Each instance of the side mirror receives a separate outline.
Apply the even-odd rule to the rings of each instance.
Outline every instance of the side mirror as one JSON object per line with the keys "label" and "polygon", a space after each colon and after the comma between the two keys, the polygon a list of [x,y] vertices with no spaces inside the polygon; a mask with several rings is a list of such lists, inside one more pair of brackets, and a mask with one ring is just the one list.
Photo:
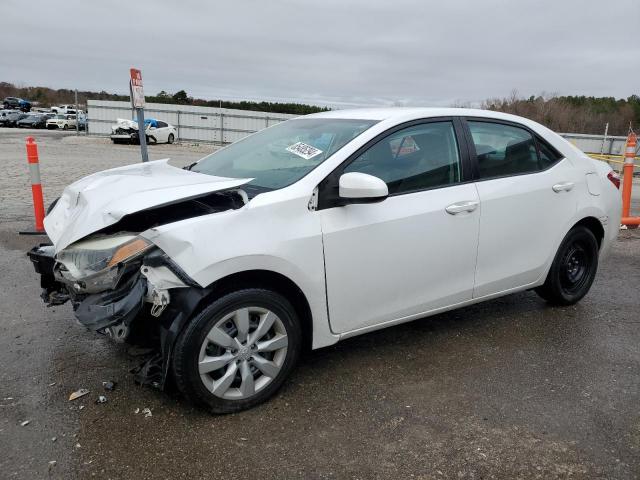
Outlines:
{"label": "side mirror", "polygon": [[356,172],[350,172],[342,175],[339,179],[339,197],[345,204],[354,203],[370,203],[379,202],[388,197],[388,188],[386,183],[379,178],[368,174]]}

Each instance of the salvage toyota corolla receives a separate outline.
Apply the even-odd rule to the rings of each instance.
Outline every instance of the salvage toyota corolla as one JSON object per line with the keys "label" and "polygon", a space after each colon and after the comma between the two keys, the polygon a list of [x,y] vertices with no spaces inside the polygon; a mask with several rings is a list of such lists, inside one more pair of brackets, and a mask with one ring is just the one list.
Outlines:
{"label": "salvage toyota corolla", "polygon": [[41,278],[45,303],[58,305],[70,299],[79,323],[121,341],[130,341],[135,330],[146,339],[157,338],[158,354],[142,369],[163,387],[171,377],[186,397],[218,414],[252,407],[272,396],[291,372],[303,347],[319,348],[356,335],[515,292],[533,289],[553,305],[571,305],[590,290],[600,259],[615,240],[621,213],[618,178],[606,164],[591,159],[552,131],[530,120],[500,113],[462,109],[375,109],[326,112],[287,121],[249,136],[181,170],[162,160],[95,173],[67,187],[44,221],[51,243],[28,252]]}

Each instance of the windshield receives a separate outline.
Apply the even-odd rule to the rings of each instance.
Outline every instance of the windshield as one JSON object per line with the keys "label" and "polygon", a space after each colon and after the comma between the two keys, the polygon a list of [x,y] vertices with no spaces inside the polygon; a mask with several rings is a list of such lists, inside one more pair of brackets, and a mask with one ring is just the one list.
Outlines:
{"label": "windshield", "polygon": [[64,119],[66,118],[65,115],[59,114],[61,115],[57,115],[53,118],[60,119]]}
{"label": "windshield", "polygon": [[316,118],[290,120],[260,131],[204,158],[192,167],[193,171],[222,177],[243,178],[254,178],[249,184],[265,190],[274,190],[290,185],[303,177],[323,162],[339,149],[369,128],[378,121],[369,120]]}

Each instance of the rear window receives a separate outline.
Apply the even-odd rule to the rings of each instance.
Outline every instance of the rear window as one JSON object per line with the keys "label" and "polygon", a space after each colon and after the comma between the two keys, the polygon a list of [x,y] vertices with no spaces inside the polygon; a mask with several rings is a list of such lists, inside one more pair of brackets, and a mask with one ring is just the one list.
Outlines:
{"label": "rear window", "polygon": [[[557,152],[541,141],[537,142],[529,130],[516,126],[485,121],[467,121],[469,127],[477,156],[480,179],[492,178],[538,172],[544,170],[555,163],[561,158]],[[544,145],[545,149],[540,151],[540,156],[537,149]]]}

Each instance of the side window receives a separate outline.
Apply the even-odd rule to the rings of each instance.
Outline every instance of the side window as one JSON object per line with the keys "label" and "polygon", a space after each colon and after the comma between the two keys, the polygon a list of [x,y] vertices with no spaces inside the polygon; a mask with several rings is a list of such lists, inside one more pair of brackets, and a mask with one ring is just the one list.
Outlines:
{"label": "side window", "polygon": [[452,122],[435,122],[404,128],[382,139],[357,158],[345,168],[344,172],[358,172],[370,174],[382,179],[388,184],[389,194],[394,194],[438,187],[460,182],[460,162],[454,128]]}
{"label": "side window", "polygon": [[539,161],[533,136],[525,129],[503,124],[487,122],[468,121],[476,152],[478,161],[480,179],[499,177],[539,171],[545,168]]}
{"label": "side window", "polygon": [[563,158],[555,149],[550,146],[545,142],[536,136],[536,140],[540,157],[540,162],[543,169],[547,168]]}
{"label": "side window", "polygon": [[157,121],[157,128],[161,128],[168,127],[168,124],[164,122],[160,121]]}

